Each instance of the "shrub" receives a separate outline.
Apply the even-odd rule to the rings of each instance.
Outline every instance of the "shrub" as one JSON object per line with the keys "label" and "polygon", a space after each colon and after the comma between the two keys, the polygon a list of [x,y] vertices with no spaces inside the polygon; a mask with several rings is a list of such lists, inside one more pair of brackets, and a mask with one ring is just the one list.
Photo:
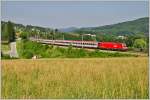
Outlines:
{"label": "shrub", "polygon": [[133,48],[137,48],[141,51],[144,51],[142,50],[146,49],[147,44],[145,40],[143,39],[136,39],[134,42],[133,46],[135,47]]}
{"label": "shrub", "polygon": [[11,57],[7,54],[1,54],[1,58],[4,59],[11,59]]}
{"label": "shrub", "polygon": [[24,51],[26,52],[23,52],[22,56],[23,54],[23,58],[27,58],[28,59],[33,57],[33,53],[29,51]]}

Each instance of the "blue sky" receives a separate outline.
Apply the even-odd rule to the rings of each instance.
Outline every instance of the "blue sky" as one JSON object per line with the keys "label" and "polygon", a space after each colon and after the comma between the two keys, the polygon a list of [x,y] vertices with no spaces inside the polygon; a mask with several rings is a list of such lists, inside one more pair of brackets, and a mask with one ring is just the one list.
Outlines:
{"label": "blue sky", "polygon": [[90,27],[99,26],[117,23],[135,19],[143,17],[148,17],[149,15],[148,6],[148,2],[146,1],[115,1],[117,2],[112,1],[102,2],[103,1],[95,2],[76,2],[70,2],[68,1],[64,2],[56,1],[58,2],[46,1],[18,1],[6,1],[1,3],[2,7],[1,9],[2,13],[2,20],[8,21],[8,20],[26,25],[34,25],[46,27],[56,28],[77,27]]}

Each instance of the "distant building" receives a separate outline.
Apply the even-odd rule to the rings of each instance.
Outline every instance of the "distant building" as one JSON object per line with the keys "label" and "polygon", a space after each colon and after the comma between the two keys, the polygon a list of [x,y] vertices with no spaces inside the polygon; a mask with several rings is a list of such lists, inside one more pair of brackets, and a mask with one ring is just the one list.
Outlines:
{"label": "distant building", "polygon": [[97,37],[96,36],[95,34],[85,34],[85,35],[93,37]]}
{"label": "distant building", "polygon": [[33,31],[36,29],[32,28],[32,32]]}
{"label": "distant building", "polygon": [[116,38],[121,39],[126,39],[126,37],[125,36],[121,36],[121,35]]}
{"label": "distant building", "polygon": [[91,35],[92,37],[96,37],[96,35]]}

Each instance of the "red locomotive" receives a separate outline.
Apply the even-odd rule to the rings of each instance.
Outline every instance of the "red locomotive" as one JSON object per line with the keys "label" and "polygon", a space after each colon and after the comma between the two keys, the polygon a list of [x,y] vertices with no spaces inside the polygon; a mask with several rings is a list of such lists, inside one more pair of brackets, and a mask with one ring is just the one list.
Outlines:
{"label": "red locomotive", "polygon": [[115,50],[124,50],[124,51],[128,49],[125,43],[121,43],[109,42],[99,42],[98,45],[99,48],[102,49]]}
{"label": "red locomotive", "polygon": [[119,50],[124,51],[128,50],[128,49],[125,43],[121,43],[109,42],[102,42],[88,41],[81,41],[67,40],[52,40],[40,39],[30,38],[30,40],[35,41],[46,44],[52,44],[56,45],[67,46],[71,45],[75,47],[90,48],[96,48],[94,49],[98,48],[100,49],[115,50]]}

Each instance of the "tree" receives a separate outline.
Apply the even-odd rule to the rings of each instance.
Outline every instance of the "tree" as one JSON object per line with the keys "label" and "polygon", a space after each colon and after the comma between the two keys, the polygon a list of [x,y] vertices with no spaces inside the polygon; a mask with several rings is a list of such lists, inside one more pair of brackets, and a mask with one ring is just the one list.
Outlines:
{"label": "tree", "polygon": [[125,41],[126,45],[129,47],[133,47],[134,42],[136,38],[135,37],[134,35],[128,35],[126,40]]}
{"label": "tree", "polygon": [[52,38],[53,41],[54,39],[54,34],[53,29],[50,33],[50,34]]}
{"label": "tree", "polygon": [[28,32],[22,32],[20,35],[21,38],[23,39],[27,39],[28,34],[26,33]]}
{"label": "tree", "polygon": [[136,39],[134,42],[133,46],[136,48],[140,49],[140,51],[142,51],[146,48],[147,44],[145,40],[143,39]]}
{"label": "tree", "polygon": [[12,24],[9,20],[8,22],[3,24],[2,29],[2,39],[3,41],[7,41],[8,43],[11,42],[15,41],[15,32],[14,28],[13,23]]}
{"label": "tree", "polygon": [[58,31],[57,27],[54,31],[57,33]]}
{"label": "tree", "polygon": [[9,42],[9,36],[8,32],[7,23],[5,23],[2,27],[2,39],[1,37],[2,41],[6,41]]}
{"label": "tree", "polygon": [[8,20],[7,29],[9,35],[8,39],[9,37],[9,42],[11,42],[15,41],[15,32],[14,28],[13,23],[12,23],[9,21]]}

